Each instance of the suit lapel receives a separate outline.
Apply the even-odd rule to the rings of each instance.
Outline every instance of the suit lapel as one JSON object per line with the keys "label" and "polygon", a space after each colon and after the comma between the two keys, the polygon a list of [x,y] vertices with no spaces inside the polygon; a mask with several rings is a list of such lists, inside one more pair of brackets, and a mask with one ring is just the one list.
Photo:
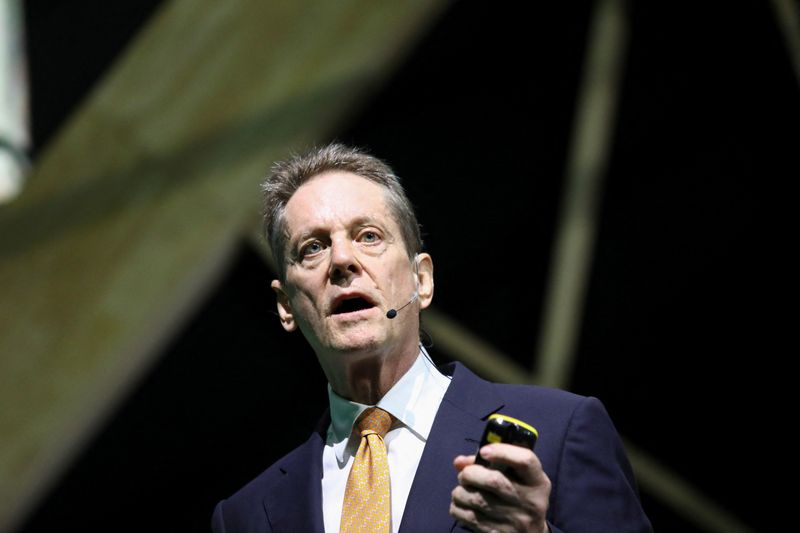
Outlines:
{"label": "suit lapel", "polygon": [[470,455],[475,453],[488,416],[503,407],[503,403],[490,383],[479,378],[458,363],[445,368],[445,373],[452,373],[453,378],[439,408],[412,485],[401,524],[400,532],[429,531],[450,531],[456,524],[449,512],[451,492],[458,482],[452,460],[458,455]]}
{"label": "suit lapel", "polygon": [[317,429],[305,443],[293,454],[284,459],[278,466],[279,472],[263,503],[273,531],[300,531],[318,533],[324,533],[321,486],[322,472],[322,456],[326,431],[331,419],[327,410]]}

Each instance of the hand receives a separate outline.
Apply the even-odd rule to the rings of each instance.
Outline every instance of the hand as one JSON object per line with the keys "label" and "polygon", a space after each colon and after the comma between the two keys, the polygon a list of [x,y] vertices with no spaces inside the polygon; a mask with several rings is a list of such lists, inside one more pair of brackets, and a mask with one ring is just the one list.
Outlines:
{"label": "hand", "polygon": [[545,520],[552,483],[544,472],[538,458],[530,449],[507,444],[498,443],[484,446],[480,451],[481,456],[491,462],[509,467],[505,473],[475,464],[475,455],[455,457],[454,466],[458,472],[459,485],[452,491],[450,514],[465,526],[476,532],[545,532],[549,530]]}

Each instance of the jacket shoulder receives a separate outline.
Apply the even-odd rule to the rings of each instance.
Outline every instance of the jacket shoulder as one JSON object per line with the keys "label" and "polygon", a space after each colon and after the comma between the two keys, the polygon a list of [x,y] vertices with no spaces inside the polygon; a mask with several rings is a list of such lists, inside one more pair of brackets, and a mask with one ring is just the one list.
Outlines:
{"label": "jacket shoulder", "polygon": [[501,405],[499,412],[518,418],[534,426],[539,430],[546,429],[565,428],[574,413],[588,398],[568,391],[535,385],[508,384],[491,382],[481,378],[459,363],[455,363],[444,367],[444,372],[453,376],[454,394],[461,398],[469,396],[470,399],[481,398],[481,402],[487,405]]}

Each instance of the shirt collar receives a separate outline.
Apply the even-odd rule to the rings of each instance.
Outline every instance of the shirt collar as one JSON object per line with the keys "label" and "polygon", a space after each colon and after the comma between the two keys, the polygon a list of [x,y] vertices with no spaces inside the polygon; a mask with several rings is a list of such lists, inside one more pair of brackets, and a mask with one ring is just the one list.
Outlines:
{"label": "shirt collar", "polygon": [[[449,377],[440,373],[432,363],[424,347],[420,346],[420,352],[415,362],[411,367],[376,405],[392,414],[402,426],[407,427],[417,438],[426,441],[430,432],[439,404],[449,384]],[[351,401],[341,397],[328,384],[328,390],[331,418],[331,424],[329,428],[327,442],[334,447],[337,459],[342,463],[347,442],[352,432],[353,424],[360,414],[370,406]]]}

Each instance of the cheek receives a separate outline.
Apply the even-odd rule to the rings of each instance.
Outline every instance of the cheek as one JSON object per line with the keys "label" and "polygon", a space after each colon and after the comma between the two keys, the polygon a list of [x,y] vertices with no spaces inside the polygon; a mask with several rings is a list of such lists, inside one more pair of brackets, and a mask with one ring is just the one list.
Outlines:
{"label": "cheek", "polygon": [[318,320],[317,316],[318,314],[314,299],[304,293],[299,293],[295,299],[295,309],[301,316],[301,320],[307,323],[317,322]]}
{"label": "cheek", "polygon": [[397,304],[405,303],[408,299],[412,297],[416,289],[416,283],[412,273],[403,268],[397,268],[394,272],[390,272],[388,276],[388,286],[391,297],[397,300],[403,300]]}
{"label": "cheek", "polygon": [[296,320],[300,323],[312,324],[319,321],[318,316],[317,303],[313,293],[307,289],[299,288],[295,288],[290,297],[290,303]]}

